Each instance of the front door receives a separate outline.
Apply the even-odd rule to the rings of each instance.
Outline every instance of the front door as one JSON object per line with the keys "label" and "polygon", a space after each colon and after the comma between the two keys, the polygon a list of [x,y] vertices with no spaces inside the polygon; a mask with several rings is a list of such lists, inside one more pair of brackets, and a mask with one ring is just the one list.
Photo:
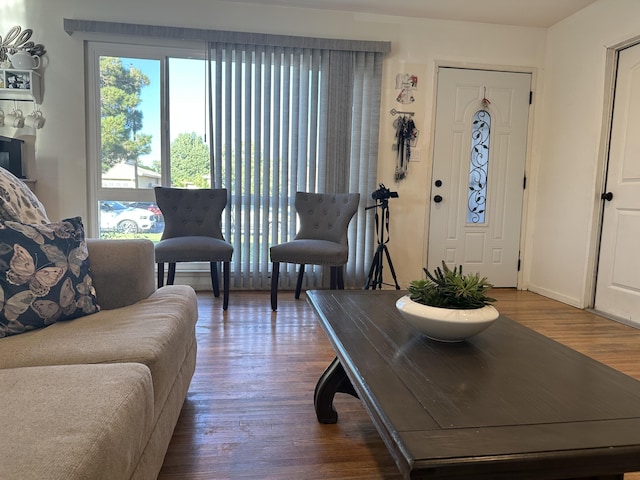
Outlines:
{"label": "front door", "polygon": [[435,125],[435,135],[427,268],[431,271],[444,260],[449,266],[462,265],[463,271],[469,273],[478,272],[497,287],[516,287],[517,283],[521,221],[531,78],[531,74],[523,73],[444,68],[440,68],[438,75],[437,110]]}
{"label": "front door", "polygon": [[615,93],[605,195],[602,230],[595,299],[595,309],[602,312],[619,318],[627,323],[640,325],[640,254],[638,250],[638,240],[640,236],[640,143],[640,61],[640,44],[621,51],[619,57]]}

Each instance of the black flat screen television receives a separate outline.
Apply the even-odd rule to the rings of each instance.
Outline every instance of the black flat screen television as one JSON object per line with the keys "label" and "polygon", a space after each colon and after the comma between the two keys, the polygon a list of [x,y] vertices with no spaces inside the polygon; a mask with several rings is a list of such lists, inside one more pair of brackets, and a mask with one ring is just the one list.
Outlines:
{"label": "black flat screen television", "polygon": [[24,178],[22,166],[22,150],[23,140],[0,136],[0,167],[4,168],[12,173],[19,178]]}

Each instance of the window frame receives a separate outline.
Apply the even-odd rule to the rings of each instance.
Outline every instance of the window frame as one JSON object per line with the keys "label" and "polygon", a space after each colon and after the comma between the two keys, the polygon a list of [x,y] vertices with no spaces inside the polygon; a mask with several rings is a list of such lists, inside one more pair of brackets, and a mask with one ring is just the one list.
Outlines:
{"label": "window frame", "polygon": [[174,45],[137,43],[111,42],[87,40],[85,44],[86,82],[87,146],[87,206],[88,216],[85,228],[91,237],[100,238],[99,217],[99,202],[105,200],[136,202],[155,202],[154,189],[128,188],[107,188],[102,186],[100,156],[101,142],[100,107],[100,58],[105,56],[156,60],[160,61],[160,144],[161,186],[169,186],[170,178],[170,124],[169,71],[167,67],[170,58],[182,58],[207,60],[207,44],[199,42],[181,42],[173,41]]}

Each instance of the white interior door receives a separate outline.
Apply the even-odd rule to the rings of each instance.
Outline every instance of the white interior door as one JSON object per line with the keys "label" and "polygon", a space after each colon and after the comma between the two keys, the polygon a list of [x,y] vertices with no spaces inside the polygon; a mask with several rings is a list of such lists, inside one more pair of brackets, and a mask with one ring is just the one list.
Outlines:
{"label": "white interior door", "polygon": [[638,248],[638,240],[640,236],[640,137],[640,55],[640,44],[620,51],[616,83],[606,186],[606,192],[611,195],[610,201],[604,200],[604,209],[595,301],[595,309],[619,318],[627,323],[640,325],[640,254]]}
{"label": "white interior door", "polygon": [[519,251],[531,75],[523,73],[440,68],[438,75],[438,85],[428,251],[428,269],[432,270],[444,260],[449,266],[462,265],[465,272],[478,272],[497,287],[517,287]]}

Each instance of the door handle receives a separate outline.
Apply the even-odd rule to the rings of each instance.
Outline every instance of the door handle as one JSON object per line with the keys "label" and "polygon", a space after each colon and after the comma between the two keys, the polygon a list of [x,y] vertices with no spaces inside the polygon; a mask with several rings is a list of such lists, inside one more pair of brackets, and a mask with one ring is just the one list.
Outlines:
{"label": "door handle", "polygon": [[435,203],[439,203],[442,202],[443,198],[441,195],[435,195],[433,199]]}
{"label": "door handle", "polygon": [[602,200],[611,201],[613,198],[613,193],[611,192],[601,193],[601,198]]}

